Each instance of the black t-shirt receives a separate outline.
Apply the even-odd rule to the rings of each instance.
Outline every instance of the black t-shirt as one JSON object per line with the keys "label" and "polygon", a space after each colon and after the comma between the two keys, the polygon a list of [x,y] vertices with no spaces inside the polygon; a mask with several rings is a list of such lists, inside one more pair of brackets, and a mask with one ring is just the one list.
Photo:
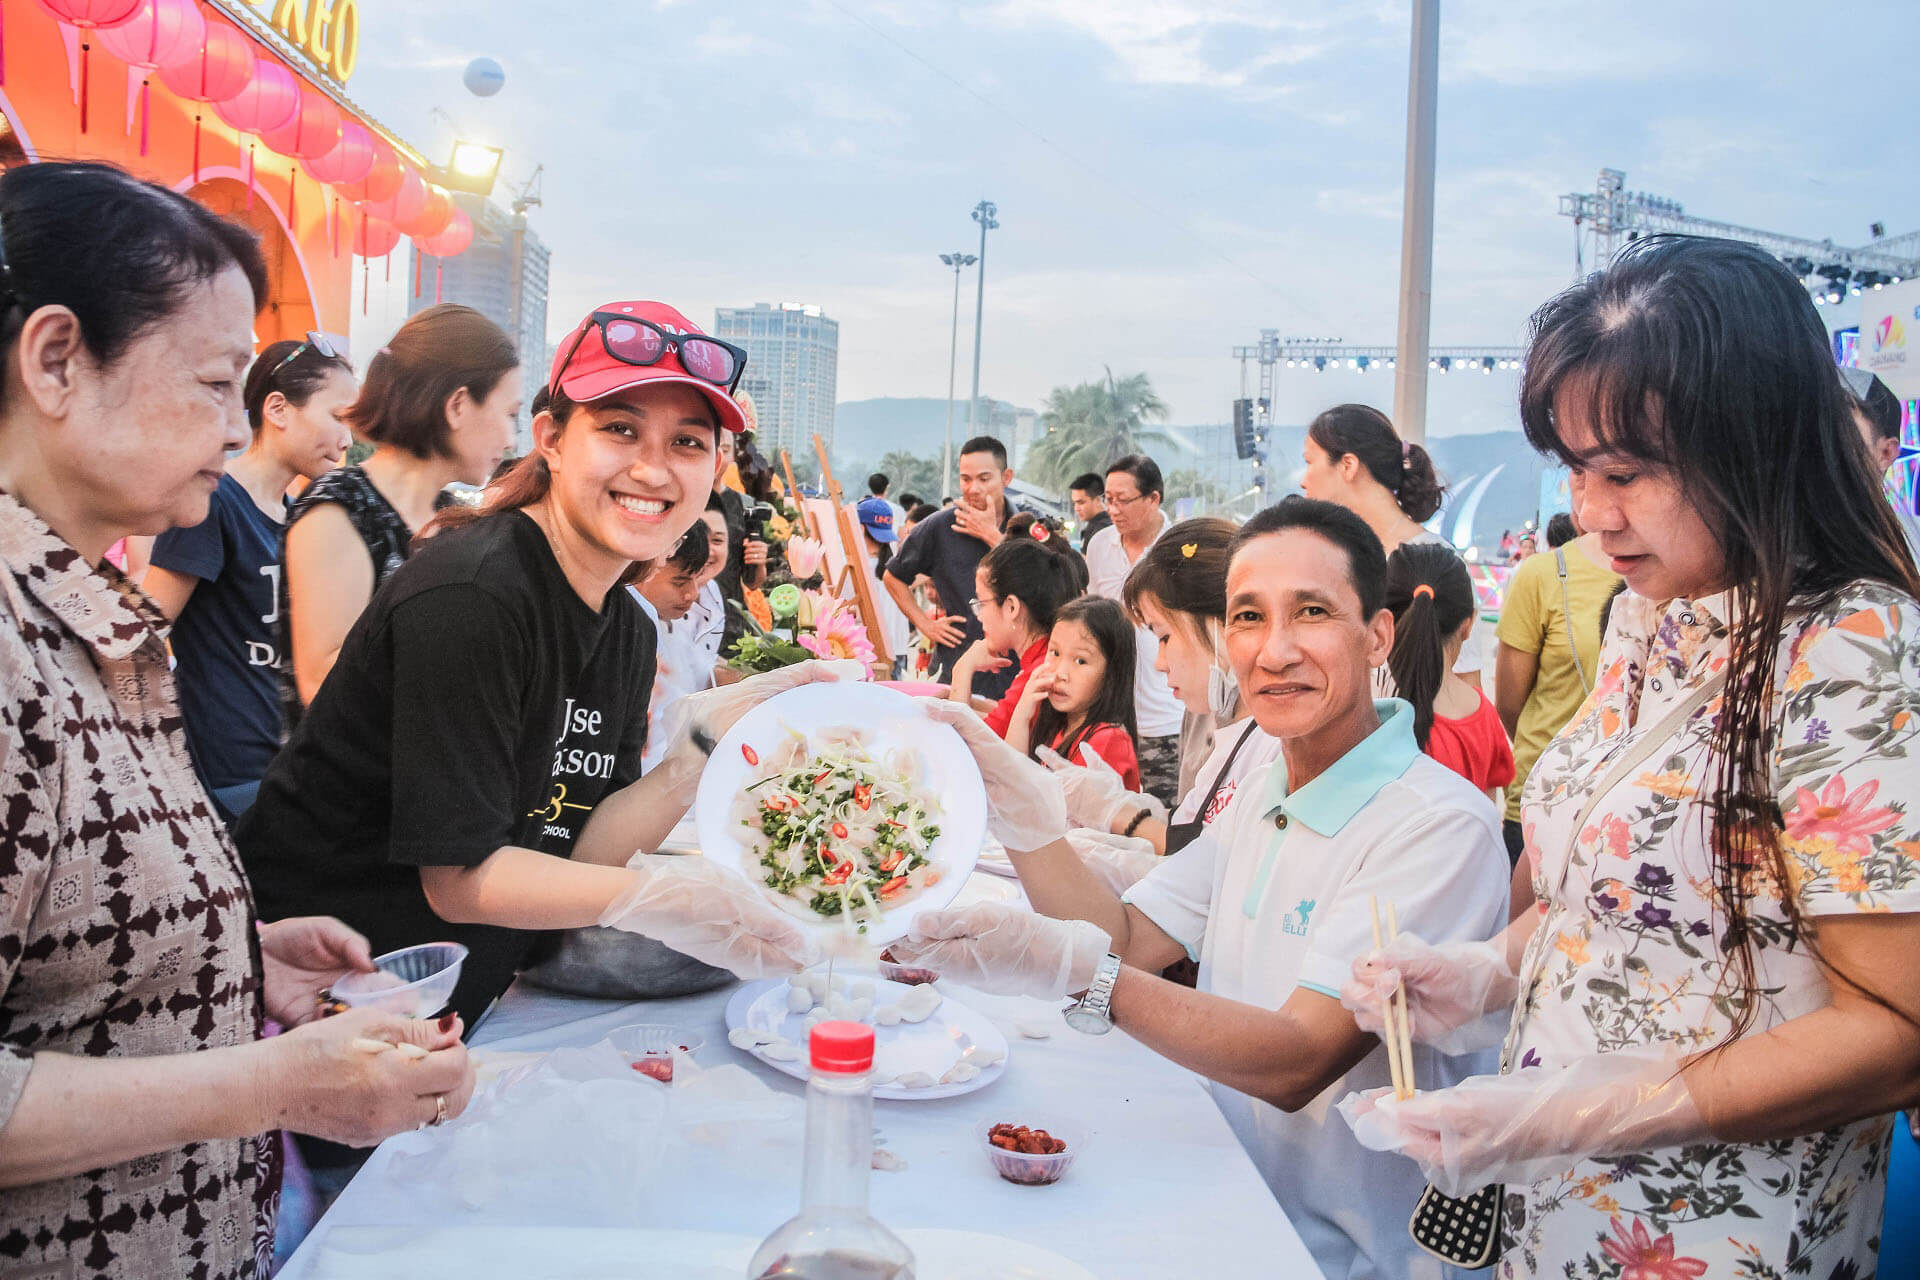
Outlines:
{"label": "black t-shirt", "polygon": [[156,538],[151,555],[152,565],[200,580],[169,633],[176,664],[176,682],[190,755],[208,788],[222,789],[259,781],[279,747],[282,727],[276,651],[282,524],[261,510],[238,480],[226,474],[213,495],[208,517],[197,526],[169,530]]}
{"label": "black t-shirt", "polygon": [[[958,647],[939,646],[935,652],[935,678],[948,679],[954,662],[969,644],[984,637],[981,625],[969,604],[975,595],[975,572],[990,548],[979,539],[958,531],[954,525],[958,507],[946,507],[918,524],[887,565],[885,572],[908,585],[923,574],[931,578],[944,613],[964,623],[965,633]],[[973,693],[982,698],[999,699],[1010,685],[1016,673],[1012,667],[997,673],[977,673],[973,679]],[[1001,523],[1002,530],[1014,511],[1011,502],[1004,504]]]}
{"label": "black t-shirt", "polygon": [[349,633],[337,663],[268,775],[235,834],[263,920],[310,914],[333,914],[369,937],[375,953],[446,939],[471,948],[452,1002],[469,1027],[510,982],[537,934],[491,926],[447,923],[433,914],[420,883],[420,866],[474,866],[506,844],[566,857],[597,802],[640,776],[655,661],[654,627],[625,589],[616,587],[596,613],[573,592],[538,526],[522,513],[509,511],[439,535],[392,574]]}
{"label": "black t-shirt", "polygon": [[[729,543],[727,561],[715,579],[724,601],[744,603],[745,541],[748,530],[748,502],[741,494],[729,488],[722,488],[718,493],[718,499],[728,534]],[[722,648],[723,656],[744,629],[733,609],[728,608],[725,615]]]}
{"label": "black t-shirt", "polygon": [[1112,525],[1111,516],[1103,510],[1098,512],[1083,526],[1080,547],[1083,557],[1093,537],[1101,530]]}

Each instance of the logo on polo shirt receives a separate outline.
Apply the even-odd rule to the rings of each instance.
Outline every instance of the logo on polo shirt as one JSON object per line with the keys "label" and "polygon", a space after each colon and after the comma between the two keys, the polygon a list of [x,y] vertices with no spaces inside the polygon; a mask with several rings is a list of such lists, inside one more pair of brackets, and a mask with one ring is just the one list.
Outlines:
{"label": "logo on polo shirt", "polygon": [[1302,899],[1283,919],[1283,931],[1286,935],[1303,937],[1307,935],[1310,917],[1317,904],[1316,900],[1308,900]]}

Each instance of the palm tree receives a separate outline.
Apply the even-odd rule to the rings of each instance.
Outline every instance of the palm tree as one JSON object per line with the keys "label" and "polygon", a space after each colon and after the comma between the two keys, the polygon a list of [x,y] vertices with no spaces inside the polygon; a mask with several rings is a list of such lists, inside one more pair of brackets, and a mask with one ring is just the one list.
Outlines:
{"label": "palm tree", "polygon": [[1083,472],[1102,473],[1107,465],[1123,455],[1147,451],[1151,446],[1172,444],[1170,437],[1146,424],[1165,421],[1170,413],[1143,372],[1116,379],[1109,367],[1104,380],[1054,389],[1048,396],[1040,418],[1044,431],[1023,459],[1023,469],[1041,484],[1060,490]]}

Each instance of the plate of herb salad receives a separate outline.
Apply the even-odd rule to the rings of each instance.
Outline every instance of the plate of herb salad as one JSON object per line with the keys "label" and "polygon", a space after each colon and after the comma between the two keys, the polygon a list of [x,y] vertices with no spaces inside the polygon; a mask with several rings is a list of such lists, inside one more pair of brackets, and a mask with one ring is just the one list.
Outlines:
{"label": "plate of herb salad", "polygon": [[743,716],[716,746],[701,778],[693,811],[703,854],[742,872],[791,915],[826,934],[881,945],[904,936],[917,913],[944,908],[965,885],[985,837],[986,797],[977,766],[958,733],[933,719],[910,697],[872,684],[836,682],[804,685],[776,696]]}

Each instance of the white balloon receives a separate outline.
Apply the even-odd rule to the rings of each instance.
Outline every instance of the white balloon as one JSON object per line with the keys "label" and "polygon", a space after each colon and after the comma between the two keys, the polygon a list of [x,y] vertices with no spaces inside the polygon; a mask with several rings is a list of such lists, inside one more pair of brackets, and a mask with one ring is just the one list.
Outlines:
{"label": "white balloon", "polygon": [[505,73],[501,65],[494,59],[485,56],[473,59],[464,70],[463,82],[468,91],[479,97],[489,97],[499,92],[504,85]]}

